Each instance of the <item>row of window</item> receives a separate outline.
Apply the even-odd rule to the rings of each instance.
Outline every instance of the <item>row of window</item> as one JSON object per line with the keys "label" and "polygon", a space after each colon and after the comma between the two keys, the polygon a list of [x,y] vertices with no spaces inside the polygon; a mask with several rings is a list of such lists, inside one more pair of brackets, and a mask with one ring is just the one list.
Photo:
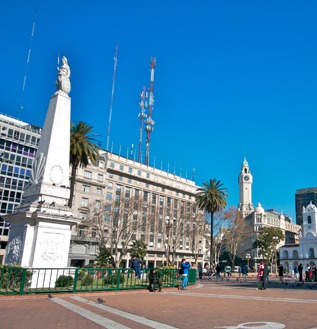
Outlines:
{"label": "row of window", "polygon": [[82,191],[86,193],[91,193],[93,192],[97,194],[97,195],[101,195],[102,193],[102,188],[98,187],[92,187],[89,185],[83,184],[82,187]]}
{"label": "row of window", "polygon": [[[93,174],[91,171],[85,170],[84,171],[84,177],[87,179],[91,179],[93,178]],[[92,188],[88,185],[84,185],[83,190],[85,192],[90,192]],[[97,174],[97,179],[99,182],[103,182],[104,178],[104,176],[100,174]],[[107,189],[113,189],[114,185],[113,182],[108,182],[107,185]],[[149,189],[151,188],[150,184],[146,183],[145,182],[144,187]],[[132,185],[133,181],[129,178],[127,178],[127,183]],[[144,184],[138,181],[135,183],[141,187]],[[156,191],[158,190],[158,186],[155,185],[151,187]],[[161,187],[161,192],[165,194],[166,191],[164,187]],[[123,177],[119,175],[118,180],[122,182],[123,182]],[[180,194],[177,190],[174,195],[178,197]],[[113,174],[109,174],[109,178],[113,179],[114,178]],[[185,193],[181,193],[182,197],[184,198],[186,197]],[[192,196],[188,195],[188,199],[190,200]],[[168,192],[171,194],[174,192],[170,191]],[[99,193],[97,192],[97,194],[101,194]]]}
{"label": "row of window", "polygon": [[[93,173],[91,171],[85,170],[84,171],[84,177],[87,179],[93,179]],[[97,181],[102,182],[104,181],[104,176],[100,174],[97,174]]]}
{"label": "row of window", "polygon": [[0,176],[0,185],[1,187],[5,187],[6,189],[10,189],[21,190],[26,186],[27,182],[26,180],[17,179],[8,177]]}
{"label": "row of window", "polygon": [[14,205],[14,203],[7,202],[3,201],[1,201],[0,204],[0,213],[3,214],[12,213]]}
{"label": "row of window", "polygon": [[14,139],[19,141],[19,142],[32,144],[33,145],[38,145],[39,141],[39,137],[34,136],[24,132],[22,132],[18,130],[14,130],[10,128],[9,129],[5,126],[2,126],[1,129],[1,136],[2,136]]}
{"label": "row of window", "polygon": [[[172,180],[167,180],[164,178],[162,178],[161,182],[163,185],[167,185],[177,187],[175,188],[180,188],[183,190],[187,189],[186,188],[186,185],[182,183],[176,182],[170,181]],[[127,170],[128,173],[133,174],[136,172],[137,176],[142,177],[144,177],[148,179],[151,179],[151,174],[147,172],[143,173],[140,169],[135,169],[131,167],[128,167]],[[125,167],[123,164],[115,164],[114,162],[110,162],[110,168],[115,169],[116,167],[116,165],[119,166],[119,170],[124,172],[125,171]],[[157,175],[153,175],[153,179],[156,183],[157,182],[159,181],[159,177]],[[192,187],[189,187],[189,191],[192,191]]]}
{"label": "row of window", "polygon": [[22,179],[27,179],[30,177],[31,171],[31,170],[26,169],[17,167],[10,165],[4,164],[4,162],[1,166],[1,170],[0,171],[1,175],[13,176],[14,177]]}
{"label": "row of window", "polygon": [[4,201],[17,202],[21,200],[22,192],[13,191],[8,190],[4,190],[0,189],[0,200]]}
{"label": "row of window", "polygon": [[[144,184],[137,180],[135,185],[141,186],[139,187],[144,187],[148,189],[153,189],[151,190],[158,191],[159,189],[159,187],[155,185],[151,186],[150,184],[146,183],[144,183]],[[180,196],[180,193],[177,191],[174,192],[170,190],[168,190],[169,194],[171,194],[171,195],[175,193],[175,196],[178,197]],[[114,185],[112,182],[108,182],[107,185],[107,189],[113,189]],[[127,180],[127,183],[132,185],[133,183],[133,182],[129,177]],[[162,193],[166,193],[166,189],[163,187],[161,187],[160,190]],[[182,198],[186,198],[186,197],[185,193],[181,193]],[[109,178],[113,179],[114,178],[112,174],[109,174]],[[123,180],[121,176],[120,175],[119,177],[119,181],[123,182]],[[191,200],[191,195],[188,195],[188,199]],[[121,177],[121,180],[120,178]]]}
{"label": "row of window", "polygon": [[27,156],[22,156],[11,153],[5,153],[0,156],[0,161],[9,164],[13,164],[17,166],[27,167],[28,168],[32,168],[33,160],[33,158],[25,157]]}
{"label": "row of window", "polygon": [[15,143],[7,140],[1,139],[0,140],[0,149],[2,150],[9,151],[13,153],[21,154],[25,156],[32,157],[34,158],[35,157],[36,149],[35,147],[31,147],[24,145]]}
{"label": "row of window", "polygon": [[[315,258],[314,253],[314,249],[312,248],[310,248],[308,252],[308,258]],[[292,259],[298,259],[298,252],[297,250],[293,250],[292,255]],[[289,252],[286,250],[284,250],[283,253],[283,258],[286,259],[290,259],[289,256]]]}
{"label": "row of window", "polygon": [[[88,208],[90,204],[89,205],[89,200],[88,198],[84,198],[84,196],[81,200],[81,206],[84,207]],[[94,200],[94,209],[100,209],[101,205],[101,201],[99,200]]]}
{"label": "row of window", "polygon": [[[139,189],[135,189],[129,188],[126,187],[124,191],[124,197],[129,198],[132,194],[132,190],[134,190],[134,196],[137,200],[141,196],[144,202],[150,202],[154,205],[156,205],[158,201],[160,207],[166,205],[167,209],[173,206],[176,210],[180,206],[181,209],[184,209],[186,205],[187,211],[191,210],[190,209],[192,204],[188,202],[186,202],[182,200],[173,199],[173,198],[168,196],[168,197],[163,196],[153,193],[151,195],[151,193],[147,191],[143,191],[143,197],[140,190]],[[120,200],[120,196],[122,196],[122,190],[121,186],[117,186],[115,191],[116,199],[118,202]],[[113,192],[108,191],[106,194],[106,200],[110,202],[113,198]],[[196,209],[195,206],[194,209]]]}

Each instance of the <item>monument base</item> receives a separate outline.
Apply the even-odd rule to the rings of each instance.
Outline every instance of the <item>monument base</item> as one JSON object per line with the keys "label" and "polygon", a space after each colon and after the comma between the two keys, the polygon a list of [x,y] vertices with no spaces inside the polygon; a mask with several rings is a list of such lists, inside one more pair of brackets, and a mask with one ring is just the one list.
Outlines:
{"label": "monument base", "polygon": [[7,247],[7,253],[5,263],[8,265],[18,265],[29,268],[65,268],[67,267],[71,233],[71,227],[78,221],[66,213],[64,215],[54,213],[33,211],[35,212],[24,212],[5,216],[6,220],[13,224],[11,227],[9,239]]}

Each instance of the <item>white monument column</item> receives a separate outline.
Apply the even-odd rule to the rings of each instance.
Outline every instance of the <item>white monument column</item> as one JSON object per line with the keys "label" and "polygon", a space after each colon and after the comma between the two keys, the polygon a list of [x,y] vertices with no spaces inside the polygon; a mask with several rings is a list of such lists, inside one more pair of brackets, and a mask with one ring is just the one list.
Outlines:
{"label": "white monument column", "polygon": [[63,65],[58,68],[57,90],[51,98],[46,117],[36,157],[33,164],[30,180],[24,191],[22,204],[12,214],[4,216],[5,220],[11,223],[10,232],[5,263],[19,265],[30,268],[63,268],[67,267],[71,233],[72,226],[78,222],[68,205],[68,200],[70,195],[69,182],[70,123],[71,98],[67,95],[70,91],[70,70],[66,57],[62,57]]}

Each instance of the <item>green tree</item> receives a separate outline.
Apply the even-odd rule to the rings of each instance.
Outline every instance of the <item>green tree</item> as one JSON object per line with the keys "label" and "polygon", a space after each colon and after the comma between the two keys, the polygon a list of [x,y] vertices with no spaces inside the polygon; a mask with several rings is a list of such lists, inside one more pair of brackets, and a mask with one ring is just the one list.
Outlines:
{"label": "green tree", "polygon": [[99,251],[98,256],[97,254],[96,261],[97,267],[104,268],[106,268],[110,266],[108,265],[113,265],[114,267],[114,260],[110,252],[107,248],[100,248]]}
{"label": "green tree", "polygon": [[239,214],[235,206],[231,206],[227,209],[217,213],[217,217],[218,221],[221,221],[222,235],[222,239],[230,257],[230,263],[235,266],[236,255],[237,257],[239,247],[244,237],[245,239],[247,228],[247,224],[243,218]]}
{"label": "green tree", "polygon": [[257,239],[255,240],[253,244],[253,248],[257,248],[265,261],[269,261],[272,266],[272,262],[276,253],[276,248],[280,241],[284,240],[284,236],[283,232],[280,228],[272,227],[263,227],[259,230],[259,234],[257,235]]}
{"label": "green tree", "polygon": [[97,145],[94,143],[98,141],[94,137],[99,135],[92,134],[93,130],[92,126],[84,122],[80,121],[75,123],[75,125],[71,122],[70,141],[70,155],[71,175],[70,190],[69,207],[72,207],[76,175],[77,167],[86,167],[91,159],[92,163],[97,160],[99,155],[99,151]]}
{"label": "green tree", "polygon": [[214,213],[218,211],[223,209],[227,204],[227,199],[228,195],[221,181],[214,179],[210,179],[210,181],[202,183],[202,187],[197,190],[196,199],[196,203],[199,208],[210,214],[210,265],[212,265],[213,261],[214,239],[213,234],[214,236]]}
{"label": "green tree", "polygon": [[147,253],[147,244],[141,240],[137,240],[133,241],[132,245],[129,251],[130,251],[131,257],[136,257],[143,260],[145,257]]}

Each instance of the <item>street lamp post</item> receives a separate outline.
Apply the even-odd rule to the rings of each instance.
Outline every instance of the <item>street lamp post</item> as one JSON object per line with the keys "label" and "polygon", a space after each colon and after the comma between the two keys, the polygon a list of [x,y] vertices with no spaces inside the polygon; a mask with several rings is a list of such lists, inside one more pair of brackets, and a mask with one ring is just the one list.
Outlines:
{"label": "street lamp post", "polygon": [[277,236],[273,236],[274,248],[275,265],[275,273],[277,276],[277,246],[279,239]]}

